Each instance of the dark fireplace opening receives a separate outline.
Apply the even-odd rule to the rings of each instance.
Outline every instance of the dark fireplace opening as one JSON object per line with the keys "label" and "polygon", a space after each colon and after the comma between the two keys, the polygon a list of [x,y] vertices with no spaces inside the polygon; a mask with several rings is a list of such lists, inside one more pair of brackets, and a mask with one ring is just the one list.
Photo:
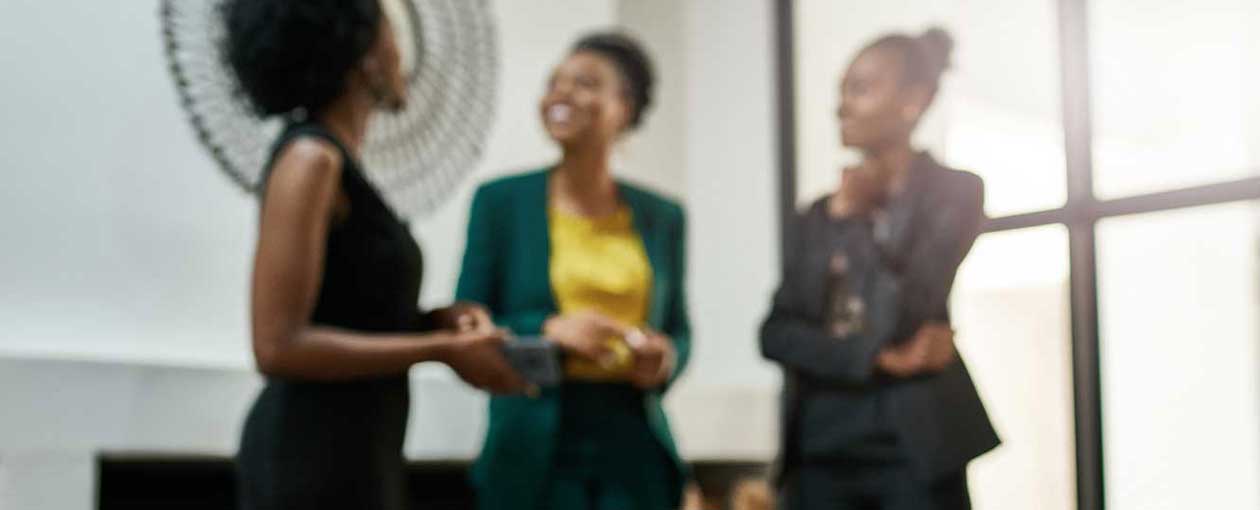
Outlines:
{"label": "dark fireplace opening", "polygon": [[[229,457],[161,454],[110,453],[98,455],[97,501],[99,510],[236,510],[236,484],[233,460]],[[462,461],[425,461],[409,463],[407,470],[411,497],[411,508],[427,510],[474,510],[475,496],[467,477],[469,463]],[[748,462],[711,461],[693,463],[693,474],[708,502],[707,508],[723,509],[731,486],[741,479],[759,476],[764,473],[764,464]]]}

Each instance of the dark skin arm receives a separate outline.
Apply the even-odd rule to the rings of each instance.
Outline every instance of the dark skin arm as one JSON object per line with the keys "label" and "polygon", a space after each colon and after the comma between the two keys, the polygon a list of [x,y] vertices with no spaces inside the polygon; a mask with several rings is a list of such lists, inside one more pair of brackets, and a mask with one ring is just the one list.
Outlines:
{"label": "dark skin arm", "polygon": [[[339,189],[342,159],[335,148],[320,140],[300,139],[289,145],[277,159],[264,197],[251,288],[251,308],[253,348],[258,368],[265,375],[297,379],[333,381],[404,373],[414,364],[431,360],[446,363],[470,384],[497,392],[512,392],[523,388],[523,384],[497,351],[506,335],[474,317],[474,326],[424,334],[396,333],[372,334],[310,324],[310,320],[322,281],[326,241],[332,223],[345,212]],[[438,315],[448,323],[464,313],[442,313]]]}
{"label": "dark skin arm", "polygon": [[912,339],[904,343],[882,349],[878,355],[876,363],[880,370],[895,377],[906,378],[942,371],[958,359],[954,343],[954,333],[948,324],[932,322],[921,326]]}

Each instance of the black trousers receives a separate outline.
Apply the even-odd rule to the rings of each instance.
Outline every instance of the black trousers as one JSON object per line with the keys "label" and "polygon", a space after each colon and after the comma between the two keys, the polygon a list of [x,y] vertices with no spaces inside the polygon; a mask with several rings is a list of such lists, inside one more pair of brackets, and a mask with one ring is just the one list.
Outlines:
{"label": "black trousers", "polygon": [[785,474],[780,499],[780,510],[970,510],[971,506],[965,470],[936,480],[926,481],[918,479],[908,465],[901,463],[871,464],[831,463],[827,464],[809,464],[790,468]]}

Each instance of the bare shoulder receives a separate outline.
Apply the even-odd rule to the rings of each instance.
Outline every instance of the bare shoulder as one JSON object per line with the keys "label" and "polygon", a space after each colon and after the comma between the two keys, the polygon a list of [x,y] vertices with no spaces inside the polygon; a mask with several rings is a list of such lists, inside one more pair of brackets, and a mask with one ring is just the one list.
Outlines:
{"label": "bare shoulder", "polygon": [[271,179],[273,186],[277,180],[297,183],[302,182],[316,183],[336,179],[340,174],[342,162],[338,149],[328,141],[309,137],[300,137],[287,144],[280,152],[273,164]]}
{"label": "bare shoulder", "polygon": [[340,151],[331,143],[321,139],[309,137],[299,137],[285,145],[277,156],[268,177],[262,200],[263,210],[275,213],[296,214],[300,217],[327,217],[333,213],[340,185],[343,162]]}

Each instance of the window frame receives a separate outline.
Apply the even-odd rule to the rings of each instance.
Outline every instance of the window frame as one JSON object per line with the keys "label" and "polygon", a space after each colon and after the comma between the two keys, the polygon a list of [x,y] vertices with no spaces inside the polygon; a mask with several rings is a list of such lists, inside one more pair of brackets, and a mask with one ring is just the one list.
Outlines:
{"label": "window frame", "polygon": [[[1108,218],[1260,199],[1260,176],[1100,201],[1094,190],[1092,113],[1090,80],[1088,0],[1051,0],[1057,3],[1064,144],[1068,193],[1063,207],[988,219],[984,232],[989,233],[1058,224],[1069,229],[1070,304],[1077,503],[1078,510],[1103,510],[1105,506],[1104,448],[1098,307],[1097,224]],[[774,32],[777,99],[780,233],[781,255],[789,252],[794,233],[797,197],[796,168],[796,82],[794,0],[775,0]]]}

